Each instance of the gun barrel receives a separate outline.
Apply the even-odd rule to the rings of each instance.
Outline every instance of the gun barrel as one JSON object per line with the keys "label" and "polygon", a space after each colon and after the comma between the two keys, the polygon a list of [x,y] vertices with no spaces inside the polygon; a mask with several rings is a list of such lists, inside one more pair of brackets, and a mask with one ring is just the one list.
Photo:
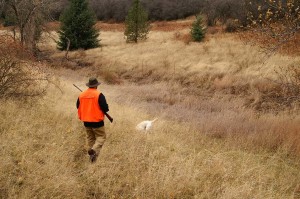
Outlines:
{"label": "gun barrel", "polygon": [[82,91],[79,87],[74,84],[72,85],[75,87],[82,92]]}

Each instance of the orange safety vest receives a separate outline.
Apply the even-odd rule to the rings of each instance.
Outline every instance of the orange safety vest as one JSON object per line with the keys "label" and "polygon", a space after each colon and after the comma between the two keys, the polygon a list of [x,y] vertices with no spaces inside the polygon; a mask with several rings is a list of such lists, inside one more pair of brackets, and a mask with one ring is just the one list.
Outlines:
{"label": "orange safety vest", "polygon": [[79,103],[78,112],[78,116],[81,121],[88,122],[99,122],[104,120],[104,114],[99,105],[98,100],[99,96],[101,92],[96,89],[90,88],[80,94],[79,99],[80,105]]}

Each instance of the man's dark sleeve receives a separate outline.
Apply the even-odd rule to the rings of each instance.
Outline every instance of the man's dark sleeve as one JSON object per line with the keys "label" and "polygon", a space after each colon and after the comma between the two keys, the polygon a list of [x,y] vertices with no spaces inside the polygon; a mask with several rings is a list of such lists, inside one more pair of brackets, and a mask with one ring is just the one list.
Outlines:
{"label": "man's dark sleeve", "polygon": [[108,104],[107,104],[105,96],[101,93],[99,96],[98,102],[101,109],[104,113],[108,112],[109,110]]}
{"label": "man's dark sleeve", "polygon": [[80,102],[78,97],[76,104],[77,110],[79,108]]}

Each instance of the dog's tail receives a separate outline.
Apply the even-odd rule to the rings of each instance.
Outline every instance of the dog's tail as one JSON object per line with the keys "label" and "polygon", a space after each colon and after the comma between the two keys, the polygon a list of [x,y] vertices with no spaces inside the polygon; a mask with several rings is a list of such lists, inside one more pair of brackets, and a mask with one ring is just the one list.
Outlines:
{"label": "dog's tail", "polygon": [[156,118],[150,122],[154,122],[159,119],[157,118]]}

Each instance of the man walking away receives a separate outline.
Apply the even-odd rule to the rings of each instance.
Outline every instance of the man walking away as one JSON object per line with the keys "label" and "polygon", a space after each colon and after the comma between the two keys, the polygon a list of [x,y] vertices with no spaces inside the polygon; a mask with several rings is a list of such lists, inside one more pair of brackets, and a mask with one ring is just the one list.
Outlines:
{"label": "man walking away", "polygon": [[105,113],[109,111],[108,105],[106,101],[105,97],[101,92],[96,89],[100,84],[96,78],[90,78],[88,83],[85,84],[90,88],[81,93],[77,101],[78,116],[80,120],[84,122],[84,127],[85,125],[87,135],[88,153],[90,157],[90,160],[92,163],[96,161],[98,155],[106,139],[106,135],[104,125],[104,121]]}

